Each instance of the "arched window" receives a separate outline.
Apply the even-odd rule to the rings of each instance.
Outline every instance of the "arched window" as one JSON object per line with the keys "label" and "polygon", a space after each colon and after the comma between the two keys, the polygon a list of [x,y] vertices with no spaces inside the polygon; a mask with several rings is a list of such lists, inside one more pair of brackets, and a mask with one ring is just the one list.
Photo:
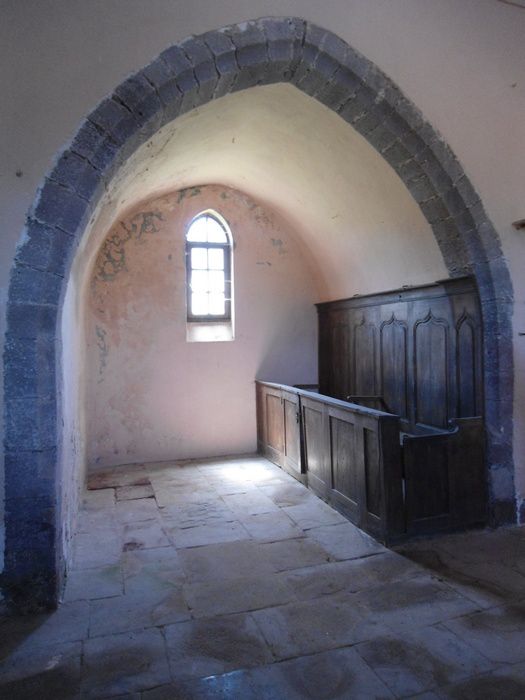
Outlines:
{"label": "arched window", "polygon": [[230,321],[232,313],[232,237],[226,222],[214,211],[205,211],[195,217],[190,224],[186,233],[187,313],[188,321],[202,322],[213,321]]}

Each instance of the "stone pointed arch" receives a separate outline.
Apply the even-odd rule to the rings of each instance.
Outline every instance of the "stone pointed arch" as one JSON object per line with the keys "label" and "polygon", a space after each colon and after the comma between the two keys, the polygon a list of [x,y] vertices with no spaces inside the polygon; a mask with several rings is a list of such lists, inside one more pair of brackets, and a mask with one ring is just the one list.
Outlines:
{"label": "stone pointed arch", "polygon": [[453,153],[416,108],[377,67],[335,35],[298,18],[267,18],[235,25],[187,39],[169,48],[143,69],[127,79],[89,115],[46,178],[29,213],[11,273],[8,297],[5,350],[6,546],[3,586],[7,598],[21,605],[54,606],[65,570],[61,530],[61,504],[57,496],[61,470],[57,460],[61,423],[59,318],[72,260],[86,224],[107,184],[127,158],[163,125],[190,109],[231,92],[262,84],[288,82],[332,109],[364,136],[400,176],[431,225],[451,276],[470,273],[477,279],[484,324],[484,376],[492,523],[516,521],[512,452],[512,390],[511,281],[498,238],[478,196]]}

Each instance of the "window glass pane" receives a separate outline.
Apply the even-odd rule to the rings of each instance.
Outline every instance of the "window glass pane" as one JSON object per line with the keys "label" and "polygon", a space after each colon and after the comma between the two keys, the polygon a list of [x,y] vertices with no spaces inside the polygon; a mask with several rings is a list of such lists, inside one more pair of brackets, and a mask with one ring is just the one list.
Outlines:
{"label": "window glass pane", "polygon": [[215,315],[225,315],[225,295],[222,293],[213,293],[209,295],[209,313]]}
{"label": "window glass pane", "polygon": [[192,292],[199,293],[205,293],[209,290],[208,283],[208,271],[198,271],[192,271],[191,278],[191,286]]}
{"label": "window glass pane", "polygon": [[208,282],[210,291],[217,292],[224,292],[224,271],[210,271],[208,274]]}
{"label": "window glass pane", "polygon": [[197,242],[207,242],[207,224],[206,222],[209,217],[204,216],[196,219],[191,225],[188,231],[186,236],[188,241]]}
{"label": "window glass pane", "polygon": [[207,293],[202,294],[200,293],[192,293],[191,298],[191,313],[196,316],[208,315],[209,311],[209,302],[208,304],[209,296]]}
{"label": "window glass pane", "polygon": [[191,269],[199,269],[203,270],[208,268],[208,250],[205,248],[191,248]]}
{"label": "window glass pane", "polygon": [[210,269],[220,270],[224,270],[224,251],[221,249],[216,249],[210,248],[208,251],[208,265]]}
{"label": "window glass pane", "polygon": [[217,220],[211,217],[206,217],[207,223],[208,242],[221,243],[227,243],[227,238],[226,233],[222,227]]}

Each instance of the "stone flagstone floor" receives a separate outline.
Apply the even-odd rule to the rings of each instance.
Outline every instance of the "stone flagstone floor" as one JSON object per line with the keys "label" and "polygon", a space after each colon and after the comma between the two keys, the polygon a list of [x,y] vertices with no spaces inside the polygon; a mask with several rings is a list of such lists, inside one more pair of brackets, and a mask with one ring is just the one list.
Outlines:
{"label": "stone flagstone floor", "polygon": [[292,478],[260,457],[174,464],[152,464],[114,469],[91,476],[75,539],[74,560],[60,608],[50,615],[0,619],[0,699],[129,698],[136,700],[272,700],[416,697],[427,700],[442,698],[488,699],[525,697],[525,528],[468,533],[418,541],[390,551],[373,541]]}

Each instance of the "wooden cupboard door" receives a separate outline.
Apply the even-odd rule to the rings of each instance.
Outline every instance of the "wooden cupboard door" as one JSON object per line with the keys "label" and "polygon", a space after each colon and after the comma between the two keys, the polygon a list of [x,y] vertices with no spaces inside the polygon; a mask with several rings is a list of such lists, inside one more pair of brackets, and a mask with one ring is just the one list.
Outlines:
{"label": "wooden cupboard door", "polygon": [[304,458],[308,481],[308,485],[319,494],[326,497],[330,488],[329,478],[326,473],[325,465],[326,461],[326,412],[322,401],[302,398],[302,421],[304,440]]}
{"label": "wooden cupboard door", "polygon": [[284,466],[288,470],[298,474],[302,474],[301,445],[300,401],[298,395],[290,392],[283,391],[282,397],[283,403],[284,433]]}
{"label": "wooden cupboard door", "polygon": [[262,451],[271,461],[282,467],[285,441],[285,435],[284,418],[282,394],[280,388],[265,385],[261,384],[258,390],[260,392],[258,405],[260,412],[260,416],[258,416],[258,435],[260,436]]}

